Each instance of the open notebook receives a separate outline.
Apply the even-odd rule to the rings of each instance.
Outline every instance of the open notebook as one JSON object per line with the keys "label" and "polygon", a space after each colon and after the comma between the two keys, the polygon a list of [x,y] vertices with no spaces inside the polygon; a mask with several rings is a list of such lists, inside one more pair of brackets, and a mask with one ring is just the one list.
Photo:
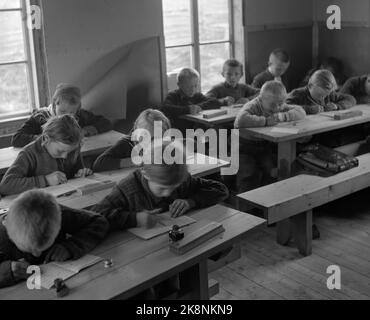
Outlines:
{"label": "open notebook", "polygon": [[183,227],[192,224],[197,221],[188,216],[183,216],[176,218],[172,218],[169,212],[164,213],[156,215],[158,219],[157,224],[154,228],[147,229],[141,228],[132,228],[127,230],[142,239],[147,240],[151,239],[160,235],[167,233],[171,230],[173,225],[178,225],[179,227]]}
{"label": "open notebook", "polygon": [[108,179],[103,180],[101,175],[93,175],[88,177],[71,179],[67,183],[59,185],[46,188],[45,191],[53,195],[58,198],[71,195],[75,193],[80,195],[80,196],[107,189],[112,188],[115,184],[115,182]]}
{"label": "open notebook", "polygon": [[77,274],[82,270],[91,266],[103,260],[102,258],[96,256],[90,255],[86,255],[81,258],[77,260],[72,261],[60,262],[52,262],[41,266],[41,286],[46,289],[50,289],[54,284],[54,280],[58,278],[65,280]]}

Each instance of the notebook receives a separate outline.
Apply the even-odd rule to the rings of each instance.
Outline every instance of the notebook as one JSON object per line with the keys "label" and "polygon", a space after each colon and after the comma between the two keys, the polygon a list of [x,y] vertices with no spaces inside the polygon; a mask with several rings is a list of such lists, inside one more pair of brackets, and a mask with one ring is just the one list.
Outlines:
{"label": "notebook", "polygon": [[172,218],[169,212],[157,215],[158,220],[157,225],[153,228],[149,229],[139,228],[134,228],[128,229],[128,231],[140,238],[145,240],[149,240],[153,238],[167,233],[171,230],[173,225],[178,225],[179,227],[183,227],[192,224],[197,221],[192,218],[186,215],[176,218]]}
{"label": "notebook", "polygon": [[90,255],[86,255],[78,260],[62,262],[52,262],[41,266],[41,286],[46,289],[51,289],[54,284],[54,280],[58,278],[65,280],[77,274],[82,270],[91,266],[103,260],[102,258],[96,256]]}

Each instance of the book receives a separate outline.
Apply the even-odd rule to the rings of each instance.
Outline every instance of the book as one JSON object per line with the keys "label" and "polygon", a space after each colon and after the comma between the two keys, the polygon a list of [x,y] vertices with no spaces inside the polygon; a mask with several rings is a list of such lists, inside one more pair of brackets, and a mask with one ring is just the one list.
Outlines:
{"label": "book", "polygon": [[172,218],[169,212],[165,213],[159,214],[157,216],[158,219],[157,224],[154,228],[147,229],[141,228],[132,228],[128,229],[129,232],[144,240],[149,240],[153,238],[167,233],[171,230],[173,225],[178,225],[179,227],[183,227],[192,224],[197,221],[186,215],[175,218]]}
{"label": "book", "polygon": [[64,280],[68,279],[77,274],[82,270],[87,268],[103,260],[101,257],[90,255],[86,255],[81,258],[77,260],[72,261],[60,262],[52,262],[47,264],[41,265],[41,286],[46,289],[50,289],[53,287],[55,279],[60,279]]}
{"label": "book", "polygon": [[228,111],[224,109],[219,109],[221,110],[206,110],[202,112],[202,114],[203,118],[208,119],[209,119],[220,116],[225,115],[229,112]]}

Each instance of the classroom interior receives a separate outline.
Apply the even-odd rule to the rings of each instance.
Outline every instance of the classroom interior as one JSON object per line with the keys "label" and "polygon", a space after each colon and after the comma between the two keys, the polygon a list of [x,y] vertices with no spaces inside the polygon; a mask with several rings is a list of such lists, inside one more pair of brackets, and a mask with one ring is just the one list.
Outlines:
{"label": "classroom interior", "polygon": [[[178,1],[180,9],[189,14],[189,27],[197,21],[200,7],[205,20],[215,13],[211,0],[29,0],[28,4],[42,8],[42,28],[30,30],[34,44],[28,53],[35,67],[27,74],[34,84],[28,87],[27,108],[15,113],[1,107],[7,103],[7,88],[0,91],[0,178],[19,154],[11,145],[12,137],[30,115],[32,109],[49,105],[54,91],[59,83],[71,83],[81,88],[82,105],[95,114],[102,115],[113,122],[112,131],[103,134],[101,140],[90,139],[81,151],[90,167],[97,156],[131,131],[134,123],[140,113],[148,108],[160,109],[169,91],[176,89],[176,76],[182,67],[193,67],[200,72],[203,93],[209,89],[209,83],[222,81],[221,70],[224,59],[235,58],[244,64],[244,75],[240,82],[250,84],[256,74],[266,69],[269,55],[274,48],[282,48],[289,53],[291,62],[287,74],[292,89],[299,87],[307,72],[327,57],[334,57],[343,62],[346,78],[368,74],[370,69],[370,0],[334,0],[218,0],[213,2],[227,8],[227,34],[221,39],[209,39],[209,48],[202,53],[202,45],[193,44],[199,39],[199,27],[195,35],[189,31],[189,44],[176,43],[176,32],[182,35],[188,31],[166,23],[166,7]],[[144,297],[140,295],[150,284],[157,285],[180,274],[177,285],[193,281],[192,294],[171,293],[164,299],[259,300],[368,300],[370,296],[370,206],[367,201],[370,183],[370,151],[358,153],[367,142],[367,135],[335,147],[339,151],[358,159],[356,167],[329,177],[292,174],[291,166],[296,157],[297,140],[303,137],[370,123],[370,105],[362,104],[352,110],[361,110],[361,116],[332,123],[332,119],[322,117],[320,127],[310,127],[310,123],[275,134],[261,130],[247,131],[277,146],[279,180],[259,188],[240,192],[232,178],[222,177],[219,171],[228,164],[220,156],[217,163],[206,167],[189,166],[189,172],[195,177],[220,179],[229,189],[230,197],[212,210],[196,213],[196,217],[206,218],[223,224],[225,231],[223,242],[210,239],[176,260],[168,257],[168,266],[164,266],[168,252],[167,235],[149,240],[150,247],[129,235],[120,243],[118,234],[113,234],[111,244],[104,243],[92,252],[99,256],[112,255],[116,280],[110,287],[105,284],[109,276],[109,268],[98,270],[98,265],[65,282],[72,289],[67,299],[96,299]],[[55,299],[55,294],[43,290],[32,292],[19,285],[0,290],[0,299]],[[91,195],[80,198],[67,198],[59,203],[78,209],[89,208],[108,194],[100,190]],[[341,8],[341,30],[329,30],[327,26],[327,7],[334,4]],[[201,119],[189,119],[203,128],[222,128],[223,122]],[[117,183],[128,171],[123,170],[118,173],[112,171],[101,176]],[[282,240],[286,223],[293,227],[295,241]],[[211,47],[224,44],[223,57],[215,57]],[[158,267],[145,268],[145,258],[158,259]],[[8,207],[13,199],[3,196],[0,200],[0,210]],[[176,49],[187,53],[177,56],[181,61],[189,61],[190,65],[182,65],[176,59]],[[312,239],[313,223],[321,234],[318,239]],[[339,269],[339,286],[336,279],[329,278]],[[3,63],[0,44],[0,70],[9,62]],[[131,260],[119,254],[126,249]],[[134,271],[135,259],[143,262]],[[214,254],[227,251],[214,261]],[[312,115],[309,121],[314,122],[318,115]],[[137,253],[129,248],[138,245]],[[170,45],[165,34],[172,36]],[[228,116],[235,120],[235,112]],[[244,135],[241,128],[240,142]]]}

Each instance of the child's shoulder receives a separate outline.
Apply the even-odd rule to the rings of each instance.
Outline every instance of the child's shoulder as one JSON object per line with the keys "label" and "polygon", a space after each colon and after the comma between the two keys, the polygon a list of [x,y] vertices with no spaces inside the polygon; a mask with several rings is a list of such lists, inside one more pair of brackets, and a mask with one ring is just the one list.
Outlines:
{"label": "child's shoulder", "polygon": [[130,193],[137,192],[140,188],[140,187],[142,180],[142,174],[141,169],[136,169],[135,171],[131,173],[120,181],[117,186],[123,193]]}
{"label": "child's shoulder", "polygon": [[52,115],[50,112],[49,108],[45,107],[34,111],[31,116],[31,118],[32,118],[38,122],[42,125],[48,121],[48,120]]}

